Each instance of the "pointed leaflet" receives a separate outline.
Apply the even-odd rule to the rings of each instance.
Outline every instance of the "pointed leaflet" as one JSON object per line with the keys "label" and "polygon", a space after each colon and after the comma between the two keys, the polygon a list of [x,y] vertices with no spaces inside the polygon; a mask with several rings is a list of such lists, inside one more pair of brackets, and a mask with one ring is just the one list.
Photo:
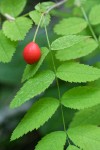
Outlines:
{"label": "pointed leaflet", "polygon": [[64,36],[59,38],[52,42],[51,47],[52,50],[59,50],[63,49],[68,48],[75,45],[76,44],[77,44],[83,40],[87,38],[87,36],[75,35],[67,35],[69,36]]}
{"label": "pointed leaflet", "polygon": [[73,127],[81,125],[91,124],[96,125],[100,125],[100,104],[98,105],[97,105],[93,107],[86,109],[80,111],[76,113],[70,125],[70,127]]}
{"label": "pointed leaflet", "polygon": [[78,146],[82,149],[87,150],[100,150],[100,128],[95,126],[89,125],[85,125],[87,126],[79,126],[74,128],[70,128],[67,133],[68,133],[69,138],[72,140],[74,144]]}
{"label": "pointed leaflet", "polygon": [[42,92],[43,92],[48,88],[55,78],[55,75],[52,71],[48,70],[46,71],[44,71],[40,73],[33,78],[29,79],[22,87],[18,92],[15,97],[11,103],[10,107],[13,108],[17,107],[21,105],[28,100],[34,97]]}
{"label": "pointed leaflet", "polygon": [[61,20],[54,28],[54,32],[58,34],[59,35],[67,35],[76,34],[80,32],[87,27],[87,23],[84,19],[76,17],[69,17],[71,18]]}
{"label": "pointed leaflet", "polygon": [[92,8],[89,15],[89,19],[91,24],[94,25],[100,24],[100,5],[96,5],[93,7]]}
{"label": "pointed leaflet", "polygon": [[19,40],[23,40],[25,38],[26,34],[32,26],[32,21],[29,19],[24,17],[20,17],[18,18],[13,21],[5,21],[3,25],[3,31],[6,36],[12,40],[16,41]]}
{"label": "pointed leaflet", "polygon": [[33,105],[30,109],[26,114],[19,124],[18,125],[14,131],[11,137],[11,140],[14,140],[25,134],[30,131],[35,130],[33,129],[37,129],[42,125],[54,114],[57,109],[59,105],[59,101],[57,99],[53,98],[43,98],[41,99],[34,104]]}
{"label": "pointed leaflet", "polygon": [[66,107],[72,108],[75,109],[82,109],[94,106],[98,104],[100,104],[100,89],[98,88],[88,86],[85,86],[81,87],[77,87],[73,88],[68,91],[64,93],[64,96],[63,94],[61,101],[62,99],[62,104]]}
{"label": "pointed leaflet", "polygon": [[64,148],[64,147],[66,140],[66,133],[63,131],[55,131],[57,132],[53,132],[49,134],[42,138],[41,142],[40,140],[35,149],[36,150],[52,150],[50,149],[55,150],[63,150]]}
{"label": "pointed leaflet", "polygon": [[2,32],[1,30],[0,33],[0,62],[6,63],[4,62],[10,62],[13,55],[16,49],[16,43],[11,41],[9,41],[11,40],[6,37],[5,36]]}
{"label": "pointed leaflet", "polygon": [[60,60],[61,61],[69,60],[79,58],[87,55],[96,49],[98,46],[97,42],[91,38],[87,38],[77,44],[74,45],[74,46],[67,48],[63,50],[57,51],[56,56],[56,58]]}
{"label": "pointed leaflet", "polygon": [[1,1],[0,2],[0,12],[3,14],[8,14],[14,17],[18,16],[23,10],[25,6],[27,1],[25,0],[3,0]]}
{"label": "pointed leaflet", "polygon": [[24,71],[23,77],[22,78],[22,82],[30,78],[35,75],[38,70],[43,62],[45,58],[49,52],[49,50],[45,47],[41,48],[41,50],[42,54],[40,60],[36,63],[32,65],[27,65]]}
{"label": "pointed leaflet", "polygon": [[42,14],[43,16],[40,26],[43,27],[47,26],[49,24],[50,20],[50,15],[48,14],[43,15],[43,14],[35,10],[33,12],[32,10],[29,14],[29,15],[31,18],[35,23],[37,26],[39,24]]}
{"label": "pointed leaflet", "polygon": [[94,67],[82,64],[80,64],[77,62],[67,62],[63,63],[59,68],[58,66],[57,73],[57,77],[61,79],[62,80],[70,82],[80,82],[78,83],[84,82],[98,80],[96,79],[100,78],[100,69],[94,68]]}
{"label": "pointed leaflet", "polygon": [[68,150],[81,150],[75,146],[71,145],[69,145],[67,149]]}

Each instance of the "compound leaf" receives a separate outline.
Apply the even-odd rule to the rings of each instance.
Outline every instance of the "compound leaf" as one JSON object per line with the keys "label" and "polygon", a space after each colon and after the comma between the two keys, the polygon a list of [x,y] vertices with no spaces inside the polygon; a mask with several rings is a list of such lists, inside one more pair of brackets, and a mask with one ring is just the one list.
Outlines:
{"label": "compound leaf", "polygon": [[73,45],[73,46],[60,51],[57,51],[56,56],[56,58],[60,60],[61,61],[71,60],[74,59],[79,58],[85,56],[89,54],[97,48],[98,46],[97,42],[91,38],[87,38],[77,44]]}
{"label": "compound leaf", "polygon": [[12,40],[16,41],[21,40],[23,40],[25,38],[26,34],[32,26],[32,21],[29,19],[25,17],[20,17],[18,18],[14,19],[16,20],[10,21],[5,21],[3,25],[3,31],[5,35],[6,36]]}
{"label": "compound leaf", "polygon": [[55,131],[57,132],[53,132],[49,134],[42,138],[41,142],[40,140],[35,149],[36,150],[51,150],[52,147],[52,150],[63,150],[64,148],[64,147],[66,140],[66,133],[63,131]]}
{"label": "compound leaf", "polygon": [[89,15],[89,19],[91,24],[94,25],[100,24],[100,5],[96,5],[93,7],[92,8]]}
{"label": "compound leaf", "polygon": [[82,109],[94,106],[98,104],[100,104],[100,92],[99,88],[92,87],[88,86],[85,86],[81,87],[77,87],[73,88],[66,92],[64,94],[62,97],[62,104],[66,107],[72,108],[75,109]]}
{"label": "compound leaf", "polygon": [[100,128],[95,126],[89,125],[85,125],[87,126],[80,126],[73,128],[69,128],[68,132],[67,132],[69,137],[73,142],[74,144],[80,147],[80,148],[86,150],[84,149],[89,150],[99,150],[100,148]]}
{"label": "compound leaf", "polygon": [[20,89],[11,103],[10,107],[13,108],[17,107],[21,105],[25,102],[33,97],[34,97],[42,92],[43,92],[48,88],[55,78],[55,74],[51,71],[49,70],[45,70],[47,71],[44,71],[40,73],[33,78],[30,79],[25,83],[24,84],[21,89]]}
{"label": "compound leaf", "polygon": [[8,14],[14,17],[18,16],[23,10],[26,4],[27,0],[4,0],[0,1],[0,11],[3,15]]}
{"label": "compound leaf", "polygon": [[60,66],[58,67],[57,72],[56,74],[58,75],[56,76],[62,80],[70,82],[80,82],[78,83],[83,82],[92,81],[96,80],[100,78],[100,69],[98,69],[94,67],[78,63],[79,62],[66,62],[64,63]]}
{"label": "compound leaf", "polygon": [[61,20],[54,28],[54,32],[58,34],[59,35],[67,35],[76,34],[80,32],[87,27],[87,23],[84,19],[76,17],[69,17],[71,18]]}
{"label": "compound leaf", "polygon": [[38,3],[35,7],[36,10],[42,13],[45,12],[56,3],[52,2],[41,2],[43,3]]}
{"label": "compound leaf", "polygon": [[70,127],[75,127],[76,126],[89,124],[96,125],[100,125],[100,104],[98,105],[97,105],[93,107],[87,109],[81,110],[75,114],[75,115],[71,123],[70,122]]}
{"label": "compound leaf", "polygon": [[52,50],[60,50],[71,47],[71,46],[75,46],[74,45],[79,43],[83,40],[87,38],[87,36],[75,35],[66,35],[68,36],[64,36],[59,38],[52,42],[51,47]]}
{"label": "compound leaf", "polygon": [[30,131],[35,130],[33,129],[37,129],[42,125],[54,114],[57,109],[59,105],[59,101],[57,99],[53,98],[43,98],[41,99],[34,104],[33,105],[29,110],[21,121],[16,128],[13,133],[11,137],[11,140],[14,140],[25,134]]}
{"label": "compound leaf", "polygon": [[[42,16],[42,13],[39,12],[35,10],[33,12],[32,10],[29,14],[29,15],[33,21],[34,21],[36,25],[38,25]],[[41,27],[43,27],[47,26],[50,22],[50,15],[49,14],[45,14],[42,19],[41,23],[40,24]]]}
{"label": "compound leaf", "polygon": [[1,30],[0,32],[0,62],[6,63],[11,61],[11,59],[16,49],[16,43],[11,41],[9,41],[11,40],[6,37],[5,36],[2,32]]}

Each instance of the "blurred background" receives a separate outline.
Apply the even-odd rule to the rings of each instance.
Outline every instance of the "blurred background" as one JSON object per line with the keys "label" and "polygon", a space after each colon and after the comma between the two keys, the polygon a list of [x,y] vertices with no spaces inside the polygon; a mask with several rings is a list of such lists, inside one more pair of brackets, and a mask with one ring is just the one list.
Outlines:
{"label": "blurred background", "polygon": [[[34,25],[27,35],[24,41],[20,41],[17,47],[16,53],[13,57],[11,62],[6,64],[0,63],[0,150],[30,150],[34,149],[35,146],[40,139],[46,134],[52,131],[61,130],[63,129],[62,121],[61,117],[61,113],[59,109],[58,110],[55,114],[44,126],[39,129],[25,135],[21,138],[13,142],[10,142],[10,138],[11,134],[14,129],[31,105],[38,97],[29,101],[26,103],[21,107],[17,109],[11,110],[9,107],[9,105],[14,96],[21,86],[21,81],[22,75],[26,65],[24,61],[23,62],[22,53],[23,49],[27,43],[29,43],[33,38],[36,27],[35,25]],[[62,6],[58,9],[51,12],[52,18],[51,22],[48,28],[49,37],[51,42],[56,38],[57,38],[57,34],[56,36],[53,31],[53,27],[58,21],[64,17],[68,17],[73,15],[74,13],[74,16],[81,16],[80,10],[77,8],[75,8],[73,4],[74,0],[68,0],[71,1],[66,4],[66,5]],[[93,66],[96,62],[100,61],[100,55],[98,49],[87,57],[81,59],[80,61],[85,63],[88,64],[93,64]],[[44,33],[44,29],[40,29],[36,40],[40,47],[43,46],[47,46],[46,38]],[[46,0],[28,0],[25,8],[23,13],[21,14],[24,14],[34,9],[34,7],[37,3],[45,1]],[[63,107],[64,111],[64,114],[66,122],[66,126],[68,127],[69,123],[70,123],[74,115],[75,111],[68,109],[64,109]],[[44,93],[43,94],[47,96],[51,96],[52,95],[56,97],[57,97],[56,86],[54,83],[51,88]],[[61,91],[62,93],[68,89],[74,86],[77,86],[77,84],[71,84],[63,82],[63,84],[60,80],[60,85]],[[85,6],[86,11],[88,12],[95,3],[100,3],[100,0],[89,0]],[[40,69],[44,69],[48,67],[51,67],[49,58],[47,58],[44,63],[42,68]],[[100,34],[100,29],[97,25],[94,29],[98,37]],[[81,34],[86,34],[91,35],[91,34],[88,28]],[[54,0],[54,2],[58,2],[58,0]],[[2,20],[4,19],[1,15]],[[59,62],[56,63],[59,64]]]}

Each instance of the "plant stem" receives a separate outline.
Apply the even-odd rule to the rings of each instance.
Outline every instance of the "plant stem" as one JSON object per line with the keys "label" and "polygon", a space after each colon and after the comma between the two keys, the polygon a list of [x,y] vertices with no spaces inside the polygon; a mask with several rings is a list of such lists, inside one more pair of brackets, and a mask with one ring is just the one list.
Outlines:
{"label": "plant stem", "polygon": [[84,17],[88,24],[90,30],[95,40],[98,44],[99,46],[99,42],[95,34],[95,32],[94,32],[89,20],[86,13],[84,8],[81,6],[80,7]]}
{"label": "plant stem", "polygon": [[33,40],[35,43],[36,38],[40,25],[43,18],[44,14],[42,14],[38,25],[36,29],[35,34]]}
{"label": "plant stem", "polygon": [[[35,34],[33,39],[34,43],[39,29],[39,28],[44,15],[47,14],[53,9],[60,6],[69,0],[63,0],[57,3],[51,7],[45,12],[42,14],[38,25],[36,29]],[[24,15],[25,16],[28,14]]]}
{"label": "plant stem", "polygon": [[[61,102],[61,99],[60,88],[58,79],[56,75],[56,68],[55,64],[54,59],[51,48],[48,34],[46,26],[45,27],[45,31],[48,45],[50,52],[52,60],[54,70],[56,81],[58,91],[58,95],[60,104],[61,112],[62,117],[63,125],[64,130],[67,136],[67,139],[68,137],[68,135],[67,135],[65,121],[64,114]],[[68,140],[69,145],[70,144],[69,139]]]}
{"label": "plant stem", "polygon": [[48,9],[45,13],[47,14],[48,13],[55,8],[56,8],[62,5],[68,1],[69,0],[63,0],[59,2],[54,5]]}

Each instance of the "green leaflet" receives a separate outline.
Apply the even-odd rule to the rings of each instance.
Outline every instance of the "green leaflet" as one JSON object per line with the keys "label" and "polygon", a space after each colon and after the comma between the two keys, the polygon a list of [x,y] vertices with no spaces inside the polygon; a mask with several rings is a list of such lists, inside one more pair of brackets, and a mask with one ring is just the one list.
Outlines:
{"label": "green leaflet", "polygon": [[89,15],[89,19],[91,24],[94,25],[100,24],[100,5],[96,5],[93,7],[92,8]]}
{"label": "green leaflet", "polygon": [[35,149],[36,150],[52,150],[50,149],[55,150],[63,150],[64,148],[64,147],[66,140],[66,133],[63,131],[55,131],[57,132],[53,132],[49,134],[42,138],[41,142],[40,140]]}
{"label": "green leaflet", "polygon": [[68,150],[78,150],[80,149],[74,146],[70,145],[69,145],[67,149]]}
{"label": "green leaflet", "polygon": [[27,101],[28,100],[45,91],[52,83],[55,78],[55,74],[51,71],[49,70],[45,70],[47,71],[44,71],[35,76],[34,77],[34,78],[29,79],[22,87],[17,93],[15,97],[11,103],[10,107],[13,108],[17,107],[21,105]]}
{"label": "green leaflet", "polygon": [[32,26],[32,21],[29,19],[25,17],[20,17],[18,18],[13,21],[5,21],[3,25],[3,31],[5,35],[9,38],[14,41],[23,40],[25,37],[27,33]]}
{"label": "green leaflet", "polygon": [[69,60],[79,58],[85,56],[89,54],[97,48],[98,46],[97,42],[91,38],[87,38],[77,44],[74,45],[70,47],[63,50],[61,50],[57,51],[56,56],[56,58],[60,60],[61,61]]}
{"label": "green leaflet", "polygon": [[76,82],[80,83],[83,82],[92,81],[96,80],[100,78],[100,69],[98,69],[94,67],[82,64],[80,64],[77,62],[66,62],[64,63],[60,66],[58,67],[56,75],[58,75],[56,76],[62,80],[70,82]]}
{"label": "green leaflet", "polygon": [[11,137],[11,140],[14,140],[20,137],[28,132],[33,130],[36,129],[37,129],[42,125],[54,114],[57,109],[59,105],[59,101],[57,99],[53,98],[43,98],[41,99],[34,104],[33,105],[29,110],[21,121],[16,128],[13,133]]}
{"label": "green leaflet", "polygon": [[[29,14],[29,15],[31,18],[35,23],[37,26],[39,23],[42,15],[43,14],[35,10],[33,12],[32,10]],[[50,22],[50,16],[51,15],[47,14],[43,16],[40,26],[43,27],[47,26]]]}
{"label": "green leaflet", "polygon": [[54,31],[54,32],[58,34],[59,35],[67,35],[76,34],[80,32],[87,27],[87,23],[84,19],[76,17],[69,17],[71,18],[61,20],[56,26],[55,24]]}
{"label": "green leaflet", "polygon": [[18,16],[23,10],[25,6],[27,1],[25,0],[4,0],[0,1],[0,11],[4,16],[4,14],[8,14],[14,17]]}
{"label": "green leaflet", "polygon": [[85,125],[87,126],[80,126],[73,128],[69,128],[68,132],[67,132],[69,137],[73,142],[74,144],[79,146],[81,149],[86,150],[100,150],[100,128],[95,126],[89,125]]}
{"label": "green leaflet", "polygon": [[86,109],[80,111],[75,114],[75,116],[70,124],[70,127],[73,127],[81,125],[91,124],[96,125],[100,125],[100,104],[98,105],[97,105],[93,107]]}
{"label": "green leaflet", "polygon": [[16,43],[11,41],[9,41],[11,40],[6,37],[5,36],[2,32],[1,30],[0,32],[0,62],[6,63],[11,61],[13,55],[16,49]]}
{"label": "green leaflet", "polygon": [[82,109],[94,106],[98,104],[100,104],[100,89],[98,88],[88,86],[85,86],[81,87],[77,87],[73,88],[66,92],[64,94],[61,99],[62,100],[62,104],[66,107],[72,108],[75,109]]}
{"label": "green leaflet", "polygon": [[40,60],[36,63],[32,65],[27,65],[24,71],[23,77],[22,78],[22,82],[30,78],[35,75],[38,70],[43,62],[45,58],[49,52],[49,50],[45,47],[41,48],[41,50],[42,54]]}
{"label": "green leaflet", "polygon": [[42,13],[45,12],[56,3],[52,2],[41,2],[43,3],[38,3],[35,7],[36,10]]}
{"label": "green leaflet", "polygon": [[80,43],[81,41],[87,38],[87,36],[75,35],[66,35],[68,36],[64,36],[59,38],[52,42],[51,46],[51,50],[62,50],[66,48],[68,48],[75,45],[76,44]]}

